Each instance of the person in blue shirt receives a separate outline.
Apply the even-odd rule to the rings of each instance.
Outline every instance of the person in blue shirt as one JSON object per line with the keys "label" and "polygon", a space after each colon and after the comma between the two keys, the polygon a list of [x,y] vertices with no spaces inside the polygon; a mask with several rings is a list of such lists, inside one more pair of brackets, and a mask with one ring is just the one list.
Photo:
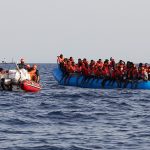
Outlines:
{"label": "person in blue shirt", "polygon": [[22,57],[20,60],[20,62],[21,63],[17,64],[19,69],[26,69],[26,66],[25,61]]}

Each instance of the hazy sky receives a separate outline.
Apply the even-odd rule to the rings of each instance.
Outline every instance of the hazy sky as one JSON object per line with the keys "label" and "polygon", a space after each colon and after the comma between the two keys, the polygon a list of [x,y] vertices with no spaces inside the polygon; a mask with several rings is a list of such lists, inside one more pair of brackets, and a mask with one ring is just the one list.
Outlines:
{"label": "hazy sky", "polygon": [[56,56],[62,53],[67,57],[72,56],[76,59],[85,57],[89,59],[108,58],[111,56],[117,59],[132,60],[135,62],[150,62],[150,0],[0,0],[0,61],[4,58],[9,61],[13,58],[16,62],[20,57],[24,57],[29,62],[56,62]]}

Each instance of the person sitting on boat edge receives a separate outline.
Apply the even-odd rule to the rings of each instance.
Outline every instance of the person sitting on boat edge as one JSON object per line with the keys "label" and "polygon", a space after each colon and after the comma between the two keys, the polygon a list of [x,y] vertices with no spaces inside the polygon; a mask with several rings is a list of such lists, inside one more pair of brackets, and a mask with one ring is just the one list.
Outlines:
{"label": "person sitting on boat edge", "polygon": [[18,64],[17,65],[19,69],[26,69],[26,66],[25,61],[22,57],[20,60],[20,63]]}
{"label": "person sitting on boat edge", "polygon": [[38,68],[37,70],[37,65],[34,64],[32,68],[30,69],[29,74],[30,74],[31,80],[37,82],[38,84],[40,80],[39,73]]}
{"label": "person sitting on boat edge", "polygon": [[63,68],[64,58],[63,54],[60,54],[60,56],[57,56],[57,63],[59,66],[61,70]]}

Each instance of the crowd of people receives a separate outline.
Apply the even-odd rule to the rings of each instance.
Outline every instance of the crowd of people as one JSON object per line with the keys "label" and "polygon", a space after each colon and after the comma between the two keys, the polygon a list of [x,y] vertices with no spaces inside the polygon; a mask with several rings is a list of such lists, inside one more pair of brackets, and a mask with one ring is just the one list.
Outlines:
{"label": "crowd of people", "polygon": [[145,64],[141,63],[140,63],[137,65],[132,62],[128,61],[126,62],[122,60],[121,60],[118,62],[117,62],[111,57],[109,60],[107,59],[104,60],[100,59],[96,61],[92,60],[89,62],[86,58],[82,59],[79,58],[77,63],[76,64],[73,57],[67,58],[63,58],[65,57],[61,54],[57,59],[57,63],[59,64],[60,68],[64,74],[62,79],[60,80],[64,80],[64,83],[68,82],[73,75],[81,76],[82,75],[84,77],[82,83],[84,83],[92,79],[94,80],[92,81],[102,79],[102,86],[105,86],[106,81],[109,81],[110,85],[114,85],[112,84],[116,81],[118,84],[118,86],[122,86],[119,84],[124,83],[124,86],[125,88],[128,83],[129,82],[136,82],[140,80],[144,80],[145,81],[150,80],[150,67],[146,62]]}
{"label": "crowd of people", "polygon": [[37,68],[37,66],[35,63],[32,67],[28,64],[25,64],[25,61],[22,57],[19,64],[17,64],[19,70],[20,69],[26,69],[30,75],[31,80],[34,81],[38,83],[40,81],[39,72]]}
{"label": "crowd of people", "polygon": [[[37,65],[35,64],[32,66],[31,66],[28,64],[26,64],[24,59],[22,58],[21,57],[20,62],[21,63],[17,64],[17,69],[23,69],[27,70],[30,76],[31,80],[37,82],[37,84],[40,80],[39,72],[37,68]],[[4,70],[3,68],[0,68],[0,74],[3,74],[8,73],[8,70]]]}

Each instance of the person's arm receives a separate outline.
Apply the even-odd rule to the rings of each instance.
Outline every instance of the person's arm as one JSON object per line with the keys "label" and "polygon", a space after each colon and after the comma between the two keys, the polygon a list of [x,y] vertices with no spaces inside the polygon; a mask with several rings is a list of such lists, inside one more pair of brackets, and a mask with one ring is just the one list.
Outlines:
{"label": "person's arm", "polygon": [[37,77],[37,81],[39,84],[40,79],[39,72],[37,69],[36,73]]}

